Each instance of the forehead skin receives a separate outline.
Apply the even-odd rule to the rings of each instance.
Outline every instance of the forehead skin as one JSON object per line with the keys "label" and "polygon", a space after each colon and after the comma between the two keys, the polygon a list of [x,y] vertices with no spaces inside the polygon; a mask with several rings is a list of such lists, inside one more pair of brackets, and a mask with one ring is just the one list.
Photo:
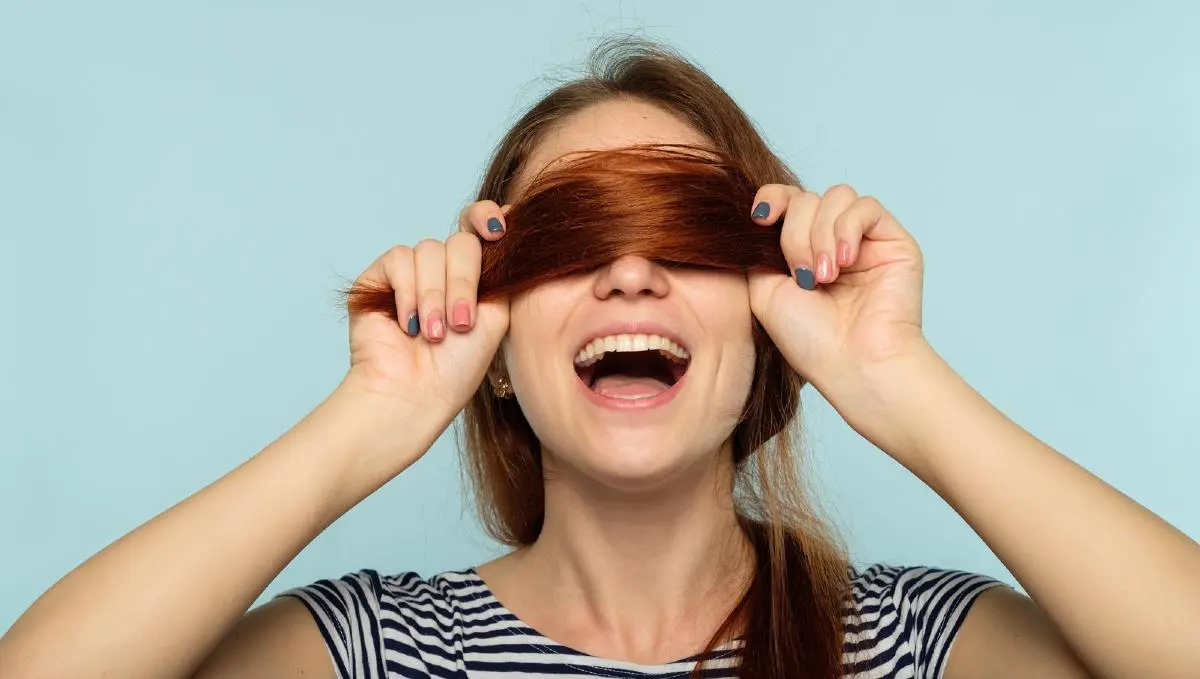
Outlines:
{"label": "forehead skin", "polygon": [[514,183],[512,196],[519,195],[532,177],[567,154],[591,150],[602,150],[650,143],[673,144],[687,144],[708,147],[712,144],[706,137],[680,117],[656,105],[633,98],[619,98],[590,106],[570,116],[550,129],[540,141],[519,172]]}

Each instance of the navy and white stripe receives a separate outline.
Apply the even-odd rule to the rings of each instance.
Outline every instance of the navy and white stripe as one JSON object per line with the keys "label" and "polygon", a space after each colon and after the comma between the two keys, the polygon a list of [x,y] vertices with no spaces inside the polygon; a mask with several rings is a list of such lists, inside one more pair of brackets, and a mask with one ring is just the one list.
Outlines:
{"label": "navy and white stripe", "polygon": [[[524,677],[584,677],[686,679],[699,657],[694,657],[663,665],[649,665],[598,658],[560,645],[527,626],[500,604],[474,570],[444,572],[425,580],[413,572],[384,577],[369,569],[283,593],[301,599],[312,613],[325,640],[339,679],[457,678]],[[845,649],[847,678],[940,679],[952,642],[973,600],[985,589],[1000,584],[991,578],[955,571],[877,565],[852,574],[852,601],[847,602]],[[706,665],[705,677],[736,677],[737,645],[721,647]]]}

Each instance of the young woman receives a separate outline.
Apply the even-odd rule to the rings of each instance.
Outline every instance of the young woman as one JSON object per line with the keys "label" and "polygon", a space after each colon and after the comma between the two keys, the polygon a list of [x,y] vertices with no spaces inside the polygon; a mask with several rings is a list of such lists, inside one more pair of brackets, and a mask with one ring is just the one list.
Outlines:
{"label": "young woman", "polygon": [[[58,677],[480,677],[495,676],[720,677],[1200,677],[1200,545],[1010,422],[968,386],[926,343],[921,330],[922,257],[915,241],[878,202],[842,185],[819,195],[801,189],[725,93],[693,65],[652,44],[617,43],[599,53],[593,76],[559,88],[532,109],[504,139],[457,234],[389,250],[363,273],[351,295],[350,370],[336,390],[300,423],[242,466],[103,550],[45,593],[0,641],[0,675],[7,679]],[[788,437],[802,381],[819,389],[851,426],[931,486],[976,530],[1032,596],[1031,600],[985,577],[937,569],[883,567],[854,572],[797,495]],[[246,615],[245,611],[289,561],[331,522],[416,461],[465,408],[466,449],[487,526],[514,551],[486,565],[429,577],[364,571],[288,593]],[[648,144],[707,150],[734,163],[752,185],[738,211],[705,227],[682,210],[724,214],[709,194],[739,195],[736,181],[700,191],[708,169],[667,153],[612,184],[621,157],[575,167],[570,158]],[[738,244],[767,234],[787,272],[731,262]],[[700,229],[744,221],[727,244],[711,247]],[[545,183],[559,169],[577,178]],[[572,222],[555,240],[555,220]]]}

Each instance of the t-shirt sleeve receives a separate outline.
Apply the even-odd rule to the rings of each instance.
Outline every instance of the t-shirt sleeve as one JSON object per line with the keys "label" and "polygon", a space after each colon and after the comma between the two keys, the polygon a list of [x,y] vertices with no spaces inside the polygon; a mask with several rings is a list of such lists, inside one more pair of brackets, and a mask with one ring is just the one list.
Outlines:
{"label": "t-shirt sleeve", "polygon": [[379,574],[372,570],[363,570],[335,579],[321,580],[307,586],[286,591],[278,595],[297,598],[306,606],[312,615],[326,643],[334,665],[338,679],[380,679],[387,676],[383,666],[381,611],[381,599],[385,594]]}
{"label": "t-shirt sleeve", "polygon": [[893,638],[886,640],[911,659],[914,679],[941,679],[949,653],[961,625],[978,596],[986,590],[1004,584],[992,578],[967,572],[920,567],[875,566],[865,571],[856,582],[862,589],[862,600],[868,615],[876,615],[882,635]]}

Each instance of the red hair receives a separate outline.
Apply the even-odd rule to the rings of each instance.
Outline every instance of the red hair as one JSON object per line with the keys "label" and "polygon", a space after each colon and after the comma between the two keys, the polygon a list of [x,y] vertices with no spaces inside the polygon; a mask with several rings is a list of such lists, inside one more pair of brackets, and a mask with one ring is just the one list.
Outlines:
{"label": "red hair", "polygon": [[756,188],[737,166],[713,151],[685,145],[647,145],[577,154],[536,177],[506,215],[507,228],[503,239],[484,243],[479,293],[481,298],[525,291],[553,279],[589,271],[625,255],[636,255],[669,266],[696,267],[729,272],[766,271],[787,272],[787,264],[780,249],[778,230],[753,224],[748,213]]}
{"label": "red hair", "polygon": [[[624,40],[605,45],[595,54],[591,76],[558,87],[523,116],[502,141],[486,173],[478,198],[511,205],[505,237],[483,246],[480,297],[525,291],[551,279],[584,273],[624,255],[636,254],[667,266],[698,267],[718,271],[787,271],[776,229],[754,225],[749,216],[754,193],[763,183],[800,183],[770,151],[742,111],[714,81],[683,58],[657,45]],[[751,585],[710,642],[709,649],[734,635],[742,639],[738,676],[831,679],[843,676],[844,626],[850,572],[845,553],[807,502],[793,452],[802,381],[756,322],[754,336],[756,360],[750,393],[732,438],[738,520],[753,548],[756,561]],[[475,487],[476,503],[486,530],[501,543],[517,547],[532,544],[541,532],[545,513],[540,445],[515,399],[499,399],[484,382],[465,407],[462,428],[466,466]],[[526,159],[548,130],[589,105],[624,97],[647,101],[681,116],[712,141],[712,148],[658,146],[591,152],[548,167],[517,197],[510,190]],[[352,313],[375,311],[397,315],[391,290],[351,289],[348,301]]]}

